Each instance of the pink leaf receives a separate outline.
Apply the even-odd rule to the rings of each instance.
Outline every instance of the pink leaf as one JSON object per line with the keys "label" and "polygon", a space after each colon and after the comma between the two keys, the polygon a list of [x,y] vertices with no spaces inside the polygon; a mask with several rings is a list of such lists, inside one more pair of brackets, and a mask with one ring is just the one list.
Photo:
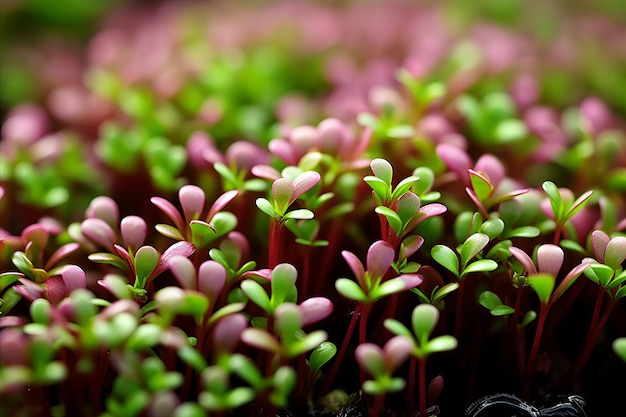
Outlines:
{"label": "pink leaf", "polygon": [[484,173],[488,176],[489,182],[496,188],[505,177],[505,169],[501,162],[498,158],[493,155],[489,154],[483,154],[477,161],[474,168],[476,171]]}
{"label": "pink leaf", "polygon": [[272,269],[260,269],[262,270],[249,271],[243,274],[244,277],[251,276],[263,279],[269,281],[267,282],[271,281]]}
{"label": "pink leaf", "polygon": [[213,347],[219,352],[233,352],[240,340],[241,334],[248,326],[248,319],[242,314],[236,313],[225,317],[218,321],[213,330]]}
{"label": "pink leaf", "polygon": [[324,297],[314,297],[303,301],[298,306],[300,313],[302,327],[315,323],[324,319],[330,315],[333,309],[333,305],[331,301]]}
{"label": "pink leaf", "polygon": [[370,247],[367,254],[367,270],[373,279],[381,278],[385,275],[392,263],[395,257],[395,252],[392,246],[386,241],[379,240],[379,241],[373,243]]}
{"label": "pink leaf", "polygon": [[259,165],[252,167],[251,172],[255,176],[273,181],[282,177],[279,171],[272,167],[267,165]]}
{"label": "pink leaf", "polygon": [[81,230],[84,236],[102,246],[111,252],[114,250],[113,246],[117,240],[117,237],[110,225],[103,220],[98,218],[90,218],[85,220],[81,224]]}
{"label": "pink leaf", "polygon": [[600,230],[596,230],[592,232],[591,240],[592,246],[595,257],[598,262],[604,263],[605,254],[606,248],[611,238],[604,232]]}
{"label": "pink leaf", "polygon": [[19,281],[22,285],[15,285],[13,288],[18,294],[30,301],[32,301],[38,298],[42,298],[44,293],[44,289],[42,287],[26,278],[20,278]]}
{"label": "pink leaf", "polygon": [[198,290],[204,294],[213,302],[216,300],[226,283],[227,277],[227,273],[224,267],[216,261],[210,260],[202,263],[199,268],[198,275]]}
{"label": "pink leaf", "polygon": [[386,369],[388,373],[391,373],[402,365],[410,355],[414,347],[412,342],[407,337],[401,336],[395,336],[386,342],[383,348],[384,352],[384,360]]}
{"label": "pink leaf", "polygon": [[416,287],[422,284],[423,280],[422,276],[418,274],[403,274],[398,277],[398,278],[405,282],[405,290],[411,289]]}
{"label": "pink leaf", "polygon": [[[298,161],[298,157],[295,152],[291,144],[287,141],[283,139],[272,139],[268,145],[268,149],[286,163],[293,166],[297,165]],[[264,178],[273,179],[268,177],[265,175],[261,175],[253,171],[254,175]]]}
{"label": "pink leaf", "polygon": [[45,285],[48,296],[48,298],[53,305],[57,305],[65,298],[69,295],[68,291],[60,277],[52,277],[47,280]]}
{"label": "pink leaf", "polygon": [[564,252],[560,247],[552,244],[545,244],[540,246],[537,252],[537,268],[540,273],[548,273],[555,277],[558,275],[564,260]]}
{"label": "pink leaf", "polygon": [[363,265],[359,259],[352,253],[348,251],[342,251],[342,255],[348,265],[352,271],[356,278],[363,288],[364,282],[363,282],[365,271]]}
{"label": "pink leaf", "polygon": [[193,185],[186,185],[181,187],[178,193],[179,200],[182,208],[186,224],[189,224],[190,221],[198,219],[201,215],[204,209],[205,201],[205,193],[200,187]]}
{"label": "pink leaf", "polygon": [[60,260],[74,252],[80,248],[80,243],[73,242],[64,245],[59,248],[51,255],[46,264],[44,269],[49,270],[60,261]]}
{"label": "pink leaf", "polygon": [[208,212],[206,218],[206,222],[209,223],[215,215],[220,211],[231,201],[240,193],[236,190],[231,190],[226,192],[225,192],[218,197],[214,202]]}
{"label": "pink leaf", "polygon": [[458,177],[465,185],[469,185],[469,178],[467,175],[468,170],[472,168],[472,162],[469,156],[464,150],[457,146],[445,143],[442,143],[436,147],[436,153],[440,157],[450,170],[456,173]]}
{"label": "pink leaf", "polygon": [[170,260],[175,256],[181,256],[188,257],[196,251],[194,245],[189,242],[185,241],[181,241],[176,243],[175,243],[167,249],[161,256],[155,268],[151,273],[149,278],[152,278],[158,275],[168,269]]}
{"label": "pink leaf", "polygon": [[68,294],[77,289],[86,288],[86,277],[85,273],[79,266],[73,265],[68,265],[62,270],[61,275],[64,285],[67,290]]}
{"label": "pink leaf", "polygon": [[514,247],[510,247],[509,250],[514,257],[520,262],[526,271],[528,275],[532,275],[537,274],[537,270],[531,258],[522,250],[518,248]]}
{"label": "pink leaf", "polygon": [[186,226],[183,219],[178,210],[172,203],[165,199],[161,197],[153,197],[149,200],[156,206],[165,214],[171,219],[177,229],[182,233],[186,230]]}
{"label": "pink leaf", "polygon": [[128,216],[123,218],[120,224],[120,231],[125,244],[130,250],[135,251],[144,243],[147,233],[147,225],[144,219],[138,216]]}
{"label": "pink leaf", "polygon": [[293,182],[294,192],[291,198],[290,202],[292,202],[312,188],[319,182],[321,178],[320,174],[314,171],[306,171],[296,177]]}
{"label": "pink leaf", "polygon": [[177,280],[182,288],[192,290],[197,290],[198,288],[197,281],[198,283],[196,270],[192,262],[186,257],[181,255],[172,257],[169,263],[169,268],[174,276]]}
{"label": "pink leaf", "polygon": [[119,209],[116,202],[112,198],[105,196],[99,196],[92,200],[86,211],[86,218],[95,218],[100,219],[107,223],[109,226],[114,227],[119,223]]}

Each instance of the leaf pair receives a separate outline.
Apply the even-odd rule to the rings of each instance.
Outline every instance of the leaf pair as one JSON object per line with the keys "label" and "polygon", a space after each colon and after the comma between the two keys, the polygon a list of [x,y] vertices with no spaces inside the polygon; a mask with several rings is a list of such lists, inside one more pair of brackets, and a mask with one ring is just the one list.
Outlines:
{"label": "leaf pair", "polygon": [[489,242],[489,236],[482,233],[474,233],[467,238],[457,249],[456,253],[450,248],[444,245],[437,245],[432,248],[431,253],[433,259],[443,266],[460,279],[472,272],[489,272],[496,269],[498,265],[495,261],[488,259],[480,259],[470,263],[470,261],[478,255],[486,246]]}

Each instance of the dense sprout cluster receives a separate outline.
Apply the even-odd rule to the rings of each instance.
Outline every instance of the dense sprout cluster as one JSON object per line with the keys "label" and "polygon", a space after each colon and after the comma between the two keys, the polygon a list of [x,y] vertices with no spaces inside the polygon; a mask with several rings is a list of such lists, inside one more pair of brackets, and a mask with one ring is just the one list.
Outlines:
{"label": "dense sprout cluster", "polygon": [[[590,416],[612,410],[618,403],[626,359],[626,312],[620,300],[626,296],[626,130],[624,26],[614,17],[579,4],[563,16],[557,5],[501,6],[478,1],[473,11],[456,2],[371,1],[357,2],[270,1],[128,3],[74,10],[64,18],[101,19],[82,48],[43,31],[25,43],[17,26],[8,26],[7,62],[0,67],[3,122],[0,151],[0,415],[35,416],[375,415],[457,416],[478,397],[505,391],[539,407],[552,395],[573,394],[585,397]],[[6,14],[17,21],[33,13],[52,27],[63,19],[17,2]]]}

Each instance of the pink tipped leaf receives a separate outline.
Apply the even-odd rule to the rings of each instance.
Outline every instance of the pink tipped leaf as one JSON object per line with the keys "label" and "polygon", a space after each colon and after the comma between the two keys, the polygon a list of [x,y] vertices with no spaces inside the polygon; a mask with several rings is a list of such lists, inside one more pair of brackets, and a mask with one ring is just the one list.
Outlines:
{"label": "pink tipped leaf", "polygon": [[201,216],[204,209],[205,201],[205,193],[201,188],[195,185],[186,185],[181,187],[178,193],[179,200],[182,208],[186,224],[189,224],[190,221],[198,219]]}
{"label": "pink tipped leaf", "polygon": [[373,279],[382,278],[389,269],[395,257],[395,251],[389,243],[385,241],[380,240],[373,243],[370,247],[367,254],[367,270]]}

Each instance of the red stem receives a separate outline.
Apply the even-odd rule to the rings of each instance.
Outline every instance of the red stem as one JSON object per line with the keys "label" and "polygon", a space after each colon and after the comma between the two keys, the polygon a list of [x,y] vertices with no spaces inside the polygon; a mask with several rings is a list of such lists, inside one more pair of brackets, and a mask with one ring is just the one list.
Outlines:
{"label": "red stem", "polygon": [[362,309],[362,303],[358,301],[356,307],[337,355],[334,360],[333,365],[326,378],[326,380],[322,390],[321,390],[323,394],[330,392],[331,385],[334,380],[336,376],[340,366],[344,358],[352,335],[354,331],[355,326]]}
{"label": "red stem", "polygon": [[269,234],[268,262],[268,268],[274,268],[279,262],[282,249],[282,235],[283,223],[275,219],[271,219]]}
{"label": "red stem", "polygon": [[412,415],[414,406],[413,398],[415,391],[415,383],[416,373],[417,359],[415,356],[411,356],[409,364],[409,370],[408,391],[407,416]]}
{"label": "red stem", "polygon": [[385,395],[384,393],[376,396],[374,403],[374,406],[370,415],[372,417],[376,417],[380,416],[383,406],[383,404],[385,400]]}
{"label": "red stem", "polygon": [[529,385],[530,377],[533,371],[536,359],[537,354],[546,320],[549,309],[549,305],[542,303],[540,308],[536,330],[532,347],[526,369],[525,376],[525,380],[526,390],[529,390]]}
{"label": "red stem", "polygon": [[460,340],[461,331],[462,313],[463,299],[465,283],[464,279],[459,279],[459,285],[457,293],[457,297],[455,317],[455,336],[457,340]]}
{"label": "red stem", "polygon": [[[596,321],[591,323],[588,334],[585,340],[585,344],[570,378],[570,380],[577,378],[590,356],[600,336],[602,331],[616,304],[615,300],[611,300],[602,314],[601,317],[596,317]],[[600,298],[599,303],[603,302]]]}
{"label": "red stem", "polygon": [[426,365],[427,359],[425,357],[418,360],[418,368],[419,390],[419,416],[426,416]]}

